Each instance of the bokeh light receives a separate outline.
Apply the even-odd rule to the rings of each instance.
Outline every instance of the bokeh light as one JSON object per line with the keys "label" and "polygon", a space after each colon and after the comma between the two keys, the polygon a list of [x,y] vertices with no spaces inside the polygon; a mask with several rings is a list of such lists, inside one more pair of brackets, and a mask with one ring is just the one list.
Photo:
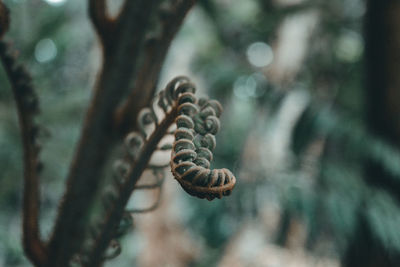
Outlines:
{"label": "bokeh light", "polygon": [[40,40],[35,47],[35,53],[34,51],[35,58],[39,63],[43,63],[48,62],[54,59],[57,55],[57,48],[53,40],[49,39],[50,38],[46,38],[41,40]]}
{"label": "bokeh light", "polygon": [[62,5],[68,0],[42,0],[49,4],[55,6]]}
{"label": "bokeh light", "polygon": [[255,42],[248,47],[247,52],[247,57],[249,62],[253,65],[257,67],[265,67],[272,63],[274,56],[273,57],[273,52],[270,46],[267,44],[263,42]]}

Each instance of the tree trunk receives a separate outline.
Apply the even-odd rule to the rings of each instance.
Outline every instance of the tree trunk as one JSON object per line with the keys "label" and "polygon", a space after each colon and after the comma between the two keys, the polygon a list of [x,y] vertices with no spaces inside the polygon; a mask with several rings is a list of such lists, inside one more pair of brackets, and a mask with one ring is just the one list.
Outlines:
{"label": "tree trunk", "polygon": [[[366,92],[366,121],[369,131],[391,145],[400,148],[400,22],[400,2],[395,0],[385,0],[381,1],[367,0],[367,12],[365,16],[365,52],[366,74],[365,80]],[[359,219],[356,232],[353,237],[344,256],[344,267],[377,267],[400,266],[400,253],[387,250],[382,242],[375,238],[371,228],[365,216],[364,207],[359,208]],[[367,161],[365,167],[365,178],[368,184],[384,190],[392,195],[395,199],[400,200],[400,183],[380,166],[379,164]]]}

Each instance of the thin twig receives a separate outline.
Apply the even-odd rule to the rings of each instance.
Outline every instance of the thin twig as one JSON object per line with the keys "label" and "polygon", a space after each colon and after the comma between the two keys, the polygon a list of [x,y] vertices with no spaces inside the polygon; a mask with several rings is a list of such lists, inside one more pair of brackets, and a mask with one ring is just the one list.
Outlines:
{"label": "thin twig", "polygon": [[39,162],[38,155],[40,148],[36,142],[39,129],[34,122],[34,117],[38,112],[38,100],[33,88],[31,78],[25,69],[16,63],[16,59],[14,55],[8,52],[8,45],[0,40],[0,57],[6,73],[10,81],[18,112],[19,121],[21,132],[23,147],[24,181],[23,214],[23,242],[25,251],[27,255],[34,264],[38,266],[43,266],[47,259],[45,244],[40,240],[40,232],[38,222],[40,200],[39,199],[39,179],[38,172],[41,167],[41,163]]}

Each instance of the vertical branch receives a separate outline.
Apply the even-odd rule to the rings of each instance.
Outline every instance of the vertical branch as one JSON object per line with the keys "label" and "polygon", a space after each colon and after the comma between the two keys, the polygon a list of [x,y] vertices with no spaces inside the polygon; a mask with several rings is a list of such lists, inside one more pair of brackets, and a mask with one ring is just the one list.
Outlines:
{"label": "vertical branch", "polygon": [[161,21],[161,31],[159,35],[154,37],[148,41],[145,45],[143,64],[139,70],[133,87],[129,96],[123,105],[117,111],[115,115],[115,127],[119,130],[121,135],[125,135],[135,124],[136,117],[131,114],[137,114],[150,100],[154,94],[162,66],[172,41],[176,34],[179,30],[187,14],[196,2],[196,0],[174,0],[168,7],[160,11]]}
{"label": "vertical branch", "polygon": [[34,117],[38,112],[38,100],[31,83],[31,78],[24,68],[16,63],[16,59],[7,50],[7,45],[1,41],[0,44],[0,57],[10,82],[17,107],[23,146],[24,182],[23,203],[23,243],[25,251],[29,259],[37,266],[43,266],[47,258],[45,246],[40,239],[40,232],[38,223],[40,198],[39,197],[39,180],[38,173],[41,167],[41,163],[39,162],[38,155],[40,148],[36,142],[36,138],[38,134],[39,130],[38,126],[34,124]]}
{"label": "vertical branch", "polygon": [[[115,136],[112,130],[113,114],[130,87],[138,56],[138,52],[150,21],[151,14],[159,0],[127,0],[120,15],[115,21],[115,30],[107,43],[103,43],[104,60],[101,72],[96,83],[95,94],[85,120],[83,130],[69,173],[67,181],[67,190],[61,204],[55,227],[49,245],[49,266],[67,266],[73,254],[78,251],[83,239],[82,231],[86,228],[91,207],[95,198],[103,169],[102,169],[114,144]],[[89,8],[96,7],[93,1]],[[100,13],[90,11],[94,14]],[[97,7],[101,7],[99,3]]]}
{"label": "vertical branch", "polygon": [[[47,256],[45,246],[40,238],[39,219],[40,194],[39,189],[39,173],[41,165],[38,158],[40,148],[36,142],[36,139],[39,129],[34,123],[34,115],[39,112],[38,101],[32,85],[31,77],[23,67],[17,64],[14,56],[7,51],[7,44],[0,40],[0,58],[11,85],[17,109],[21,133],[23,148],[24,180],[23,203],[23,244],[26,255],[35,265],[43,265],[46,261]],[[0,0],[0,39],[8,29],[10,21],[8,8]]]}
{"label": "vertical branch", "polygon": [[[39,201],[38,175],[39,163],[37,157],[39,149],[34,142],[38,129],[33,123],[33,115],[37,110],[37,101],[30,84],[30,78],[24,70],[14,64],[12,58],[7,55],[4,45],[0,46],[1,58],[12,83],[19,113],[24,145],[25,183],[24,202],[24,241],[26,252],[36,266],[68,266],[72,256],[80,249],[88,222],[88,218],[98,189],[103,166],[118,137],[113,130],[114,115],[118,106],[129,92],[143,41],[153,13],[160,0],[126,0],[119,16],[113,20],[107,17],[106,0],[89,0],[89,13],[102,44],[104,59],[102,68],[95,87],[93,99],[88,110],[80,140],[67,178],[67,189],[60,207],[54,230],[47,248],[39,238],[38,215]],[[147,104],[154,92],[154,87],[168,48],[184,17],[195,1],[175,0],[164,19],[161,37],[155,43],[158,47],[149,45],[144,63],[145,67],[137,76],[139,77],[138,86],[145,84],[148,70],[154,78],[155,82],[142,88],[145,92],[135,104]],[[146,166],[152,152],[163,135],[160,131],[149,144],[148,153],[140,160],[143,164],[133,171],[131,182],[121,196],[121,205],[110,220],[117,223],[123,209],[136,182]],[[0,37],[8,27],[8,15],[7,10],[0,1]],[[95,254],[101,255],[109,241],[98,245]],[[112,226],[103,233],[106,242],[109,236]],[[101,257],[94,259],[94,264],[100,264]],[[157,60],[152,64],[152,54],[156,54]],[[140,109],[133,109],[136,114]]]}
{"label": "vertical branch", "polygon": [[114,26],[114,21],[110,19],[107,15],[107,7],[106,0],[89,0],[89,15],[96,31],[100,38],[102,43],[104,43],[105,44],[113,40],[109,38]]}
{"label": "vertical branch", "polygon": [[9,27],[9,11],[7,7],[0,1],[0,38],[4,35],[5,31],[6,33]]}

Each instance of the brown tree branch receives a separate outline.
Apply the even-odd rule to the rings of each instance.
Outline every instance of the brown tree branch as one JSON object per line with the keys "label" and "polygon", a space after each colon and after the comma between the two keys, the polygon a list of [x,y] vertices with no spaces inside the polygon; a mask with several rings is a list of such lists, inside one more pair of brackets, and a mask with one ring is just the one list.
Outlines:
{"label": "brown tree branch", "polygon": [[94,26],[100,38],[102,43],[106,43],[112,41],[110,37],[115,26],[114,20],[110,19],[107,15],[107,7],[106,0],[89,0],[89,15]]}
{"label": "brown tree branch", "polygon": [[8,30],[10,21],[9,16],[9,11],[7,7],[0,1],[0,38],[2,38],[2,37],[7,30]]}
{"label": "brown tree branch", "polygon": [[155,37],[148,41],[145,45],[143,64],[136,75],[137,78],[129,96],[127,100],[117,111],[115,115],[115,127],[119,130],[121,135],[124,135],[135,127],[136,123],[136,114],[144,107],[146,106],[154,95],[162,66],[172,41],[182,24],[187,14],[196,2],[196,0],[173,0],[168,8],[162,10],[161,17],[162,28],[159,36]]}
{"label": "brown tree branch", "polygon": [[23,243],[26,254],[33,264],[39,266],[43,266],[47,259],[45,244],[40,240],[40,232],[38,223],[40,199],[39,198],[39,178],[38,173],[41,167],[41,163],[39,162],[38,155],[40,148],[36,141],[39,130],[38,126],[34,122],[34,117],[38,112],[38,100],[31,83],[31,78],[24,68],[16,63],[16,57],[8,52],[7,44],[0,40],[0,57],[6,73],[10,81],[18,112],[19,121],[21,132],[23,147],[24,181],[23,204]]}
{"label": "brown tree branch", "polygon": [[82,134],[69,173],[67,183],[67,190],[61,205],[52,237],[49,244],[49,266],[67,266],[73,254],[78,251],[83,239],[83,233],[88,222],[88,216],[96,194],[102,173],[102,169],[114,144],[115,136],[112,130],[113,114],[130,87],[133,74],[135,70],[139,49],[150,21],[151,14],[159,0],[127,0],[120,15],[116,20],[115,29],[111,40],[103,45],[104,62],[101,72],[96,84],[95,94],[87,114]]}

